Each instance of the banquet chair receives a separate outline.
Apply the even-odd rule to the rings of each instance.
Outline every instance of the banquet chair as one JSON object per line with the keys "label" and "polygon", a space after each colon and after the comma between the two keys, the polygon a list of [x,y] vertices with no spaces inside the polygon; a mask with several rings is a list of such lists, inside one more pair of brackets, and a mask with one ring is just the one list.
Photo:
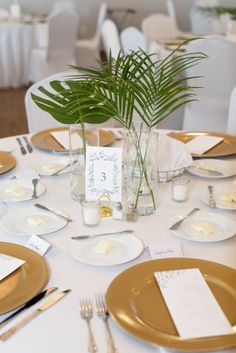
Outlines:
{"label": "banquet chair", "polygon": [[236,135],[236,86],[235,86],[232,91],[230,97],[229,110],[228,114],[227,129],[227,133],[231,134]]}
{"label": "banquet chair", "polygon": [[143,33],[136,28],[131,26],[126,28],[121,32],[120,37],[122,47],[124,54],[129,54],[131,50],[136,50],[141,49],[145,51],[147,50],[147,47],[145,38]]}
{"label": "banquet chair", "polygon": [[217,6],[218,3],[217,0],[208,1],[210,0],[206,1],[198,1],[191,7],[190,12],[190,21],[191,31],[196,34],[203,35],[218,34],[222,34],[223,32],[222,24],[218,18],[213,16],[210,16],[198,10],[199,6],[203,7],[204,6]]}
{"label": "banquet chair", "polygon": [[36,105],[32,99],[31,95],[32,93],[41,96],[45,98],[45,96],[38,90],[39,86],[43,86],[44,88],[49,89],[53,93],[55,93],[51,87],[50,88],[49,82],[56,80],[62,80],[67,78],[75,74],[71,71],[64,71],[66,72],[61,72],[50,76],[34,84],[29,87],[26,93],[24,103],[25,101],[25,107],[27,119],[29,133],[35,133],[42,130],[57,127],[64,126],[64,125],[55,120],[50,114],[42,110]]}
{"label": "banquet chair", "polygon": [[107,11],[107,6],[105,2],[103,2],[100,6],[100,7],[97,20],[96,30],[94,34],[91,38],[85,39],[80,39],[76,41],[75,49],[76,63],[77,65],[84,66],[95,66],[97,63],[97,59],[100,59],[101,34],[101,26],[105,19]]}
{"label": "banquet chair", "polygon": [[58,72],[66,70],[69,64],[75,65],[75,57],[74,53],[77,34],[78,22],[78,15],[71,11],[63,10],[50,15],[48,19],[48,45],[45,49],[44,47],[32,49],[29,61],[29,82],[36,82]]}
{"label": "banquet chair", "polygon": [[151,42],[156,41],[159,39],[168,37],[169,38],[175,38],[177,35],[175,24],[173,20],[168,16],[163,14],[156,13],[149,16],[143,19],[141,26],[148,45],[150,45]]}
{"label": "banquet chair", "polygon": [[113,58],[117,58],[118,55],[121,50],[121,46],[119,36],[118,30],[116,25],[113,20],[107,19],[103,22],[103,23],[101,27],[101,34],[105,51],[107,58],[108,58],[110,54]]}
{"label": "banquet chair", "polygon": [[[217,36],[209,36],[204,39],[199,39],[191,42],[187,45],[186,50],[187,53],[200,52],[207,54],[208,58],[203,60],[197,65],[189,68],[186,72],[187,76],[190,77],[198,76],[194,81],[194,86],[200,87],[197,93],[198,102],[190,102],[185,107],[183,130],[201,130],[221,132],[226,132],[227,128],[228,111],[231,92],[236,84],[236,44],[223,37]],[[192,82],[190,79],[189,83],[191,86]]]}

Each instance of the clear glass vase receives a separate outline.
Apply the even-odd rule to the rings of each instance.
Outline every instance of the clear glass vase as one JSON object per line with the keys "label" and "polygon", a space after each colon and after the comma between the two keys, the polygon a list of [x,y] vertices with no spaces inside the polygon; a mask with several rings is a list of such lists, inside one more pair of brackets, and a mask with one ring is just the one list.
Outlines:
{"label": "clear glass vase", "polygon": [[138,128],[130,130],[126,137],[126,141],[125,145],[124,154],[125,169],[127,204],[127,209],[136,209],[139,215],[149,215],[155,212],[157,205],[157,134],[153,132],[153,129],[145,127],[142,123]]}
{"label": "clear glass vase", "polygon": [[85,166],[86,144],[95,146],[99,145],[99,131],[96,126],[84,125],[77,124],[69,125],[69,132],[70,154],[70,159],[71,179],[70,183],[71,193],[72,199],[81,203],[85,198]]}

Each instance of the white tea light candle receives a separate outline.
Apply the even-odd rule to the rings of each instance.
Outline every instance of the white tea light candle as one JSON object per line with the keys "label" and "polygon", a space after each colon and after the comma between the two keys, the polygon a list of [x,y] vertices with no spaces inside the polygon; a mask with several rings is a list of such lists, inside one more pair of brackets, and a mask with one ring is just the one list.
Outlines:
{"label": "white tea light candle", "polygon": [[183,202],[183,201],[187,200],[188,194],[189,178],[188,178],[184,176],[180,176],[182,177],[175,178],[172,182],[172,199],[179,202]]}
{"label": "white tea light candle", "polygon": [[89,226],[94,226],[98,224],[99,222],[99,214],[98,203],[95,201],[83,201],[81,205],[82,207],[82,213],[83,221],[84,225]]}

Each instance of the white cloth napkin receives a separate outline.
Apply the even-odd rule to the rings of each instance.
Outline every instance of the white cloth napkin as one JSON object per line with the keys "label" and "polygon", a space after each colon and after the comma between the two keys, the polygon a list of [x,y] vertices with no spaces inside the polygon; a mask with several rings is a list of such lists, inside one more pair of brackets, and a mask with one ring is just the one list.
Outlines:
{"label": "white cloth napkin", "polygon": [[159,178],[161,182],[167,181],[169,179],[177,175],[178,171],[183,170],[193,164],[193,160],[191,154],[186,147],[186,145],[182,142],[172,138],[170,136],[163,134],[158,134],[158,151],[157,158]]}
{"label": "white cloth napkin", "polygon": [[218,144],[224,140],[224,137],[210,136],[201,135],[196,137],[190,141],[186,143],[186,146],[190,153],[198,155],[202,155],[203,154]]}
{"label": "white cloth napkin", "polygon": [[[69,135],[68,131],[64,130],[60,131],[55,131],[51,132],[51,134],[60,144],[62,146],[67,150],[69,150],[70,146],[69,145]],[[81,137],[76,132],[72,134],[71,139],[72,148],[74,149],[78,149],[83,148],[83,141]]]}

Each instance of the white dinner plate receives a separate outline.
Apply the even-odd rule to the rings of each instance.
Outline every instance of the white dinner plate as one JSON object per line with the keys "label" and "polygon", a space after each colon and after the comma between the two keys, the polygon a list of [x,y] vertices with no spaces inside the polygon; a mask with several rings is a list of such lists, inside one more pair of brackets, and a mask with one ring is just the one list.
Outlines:
{"label": "white dinner plate", "polygon": [[[2,229],[12,234],[22,236],[28,236],[34,234],[41,235],[50,233],[55,232],[64,227],[67,223],[67,221],[60,217],[55,215],[52,213],[39,210],[34,207],[23,209],[15,209],[9,210],[8,214],[1,220],[1,225]],[[40,224],[31,224],[33,219],[35,222],[35,217],[43,222]],[[65,212],[65,216],[69,216],[66,214]]]}
{"label": "white dinner plate", "polygon": [[[143,249],[143,244],[141,240],[137,237],[131,234],[123,234],[121,235],[112,235],[101,237],[97,237],[93,239],[77,240],[71,240],[70,245],[70,252],[73,257],[81,262],[92,265],[105,266],[109,266],[121,264],[128,262],[138,257],[142,253]],[[100,254],[95,252],[96,245],[102,240],[112,241],[113,247],[108,253],[104,254]]]}
{"label": "white dinner plate", "polygon": [[[173,231],[174,233],[182,238],[189,240],[200,242],[215,242],[224,240],[234,236],[236,233],[236,222],[229,218],[222,215],[217,214],[208,212],[201,212],[201,211],[196,214],[192,216],[185,219],[182,223],[178,229]],[[194,229],[192,224],[202,222],[203,222],[208,224],[215,228],[213,232],[207,235]]]}
{"label": "white dinner plate", "polygon": [[[42,159],[37,161],[32,162],[27,166],[31,169],[35,171],[40,175],[49,176],[52,174],[65,167],[69,164],[69,159],[67,158],[50,158],[46,159]],[[68,167],[57,174],[64,174],[69,172],[70,171],[70,167]]]}
{"label": "white dinner plate", "polygon": [[[236,174],[236,162],[216,159],[200,159],[194,161],[192,166],[188,167],[187,170],[191,174],[203,177],[210,178],[217,178],[215,179],[230,177]],[[216,172],[222,173],[222,175],[217,175],[213,173]]]}
{"label": "white dinner plate", "polygon": [[[216,207],[221,209],[230,210],[236,210],[236,202],[232,202],[223,200],[222,197],[224,197],[224,195],[236,194],[236,184],[234,183],[230,183],[226,184],[218,185],[213,184],[213,195],[216,203]],[[206,184],[206,186],[200,190],[200,199],[209,206],[209,191]]]}
{"label": "white dinner plate", "polygon": [[[9,180],[5,182],[0,183],[0,200],[6,202],[18,202],[22,201],[31,200],[32,199],[33,191],[33,185],[31,180],[29,179],[15,179],[13,180]],[[36,189],[37,195],[38,197],[45,193],[46,189],[46,186],[39,180],[38,185],[37,183]]]}

